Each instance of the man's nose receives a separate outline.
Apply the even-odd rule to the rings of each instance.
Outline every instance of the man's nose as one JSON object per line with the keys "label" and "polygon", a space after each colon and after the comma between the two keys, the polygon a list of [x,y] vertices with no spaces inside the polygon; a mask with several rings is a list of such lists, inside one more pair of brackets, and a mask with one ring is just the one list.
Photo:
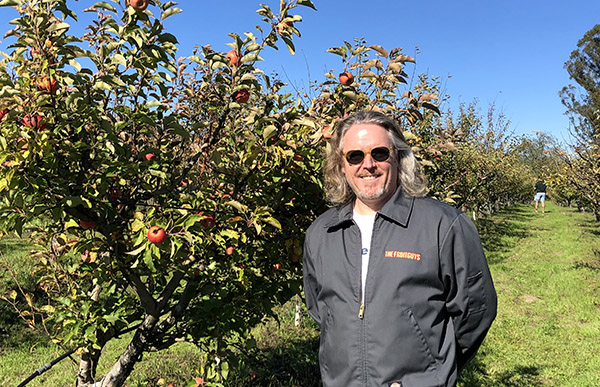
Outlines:
{"label": "man's nose", "polygon": [[364,159],[362,165],[363,168],[368,169],[375,167],[376,163],[375,161],[372,157],[370,153],[368,154],[366,154]]}

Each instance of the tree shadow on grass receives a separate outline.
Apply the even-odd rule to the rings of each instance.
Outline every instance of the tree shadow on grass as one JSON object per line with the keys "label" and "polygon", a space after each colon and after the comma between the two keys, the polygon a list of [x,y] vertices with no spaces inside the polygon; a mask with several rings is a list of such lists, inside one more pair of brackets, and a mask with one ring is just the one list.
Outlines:
{"label": "tree shadow on grass", "polygon": [[500,263],[504,258],[504,254],[512,249],[520,239],[527,238],[530,234],[527,224],[528,219],[532,216],[530,210],[522,206],[514,206],[503,210],[488,218],[479,219],[476,223],[484,249],[489,263]]}
{"label": "tree shadow on grass", "polygon": [[322,386],[318,361],[319,337],[300,339],[278,347],[272,347],[259,349],[255,348],[249,351],[246,361],[231,373],[227,381],[228,385],[262,386],[269,387],[317,387]]}
{"label": "tree shadow on grass", "polygon": [[596,236],[600,236],[600,222],[593,220],[585,220],[581,225],[582,228],[587,232]]}
{"label": "tree shadow on grass", "polygon": [[485,364],[476,357],[470,361],[462,372],[459,378],[459,386],[464,387],[515,387],[538,386],[547,385],[547,382],[542,379],[540,375],[540,366],[518,365],[508,370],[492,375],[488,374]]}

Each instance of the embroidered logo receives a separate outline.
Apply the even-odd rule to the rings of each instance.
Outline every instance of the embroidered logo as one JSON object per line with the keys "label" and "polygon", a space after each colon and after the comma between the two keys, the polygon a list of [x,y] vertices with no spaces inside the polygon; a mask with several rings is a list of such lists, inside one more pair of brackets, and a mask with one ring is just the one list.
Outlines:
{"label": "embroidered logo", "polygon": [[402,387],[402,384],[397,382],[393,382],[395,383],[392,383],[388,386],[393,387]]}
{"label": "embroidered logo", "polygon": [[386,250],[384,256],[387,258],[393,258],[406,259],[420,261],[421,259],[421,254],[412,252],[394,251]]}
{"label": "embroidered logo", "polygon": [[367,248],[363,248],[362,251],[362,255],[364,255],[368,254],[368,250]]}

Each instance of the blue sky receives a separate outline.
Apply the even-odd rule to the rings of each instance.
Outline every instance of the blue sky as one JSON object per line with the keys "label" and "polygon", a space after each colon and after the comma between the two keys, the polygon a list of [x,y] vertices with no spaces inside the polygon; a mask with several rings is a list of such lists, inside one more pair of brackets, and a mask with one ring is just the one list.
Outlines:
{"label": "blue sky", "polygon": [[[408,1],[374,0],[314,0],[317,11],[304,7],[296,8],[304,22],[295,24],[303,34],[296,42],[296,53],[293,57],[283,48],[265,55],[268,65],[263,69],[277,71],[284,80],[300,88],[308,86],[308,79],[322,80],[325,70],[341,71],[341,61],[338,56],[324,52],[329,48],[363,36],[369,44],[379,44],[388,49],[401,46],[405,54],[416,56],[417,63],[407,68],[409,74],[427,73],[432,76],[439,76],[444,80],[446,93],[450,95],[450,106],[455,109],[459,102],[469,103],[477,98],[483,115],[490,103],[495,102],[496,109],[503,112],[511,122],[511,127],[517,134],[542,130],[562,140],[567,138],[569,124],[558,94],[559,90],[571,82],[563,66],[584,33],[600,22],[600,0],[453,0]],[[180,0],[179,6],[184,12],[168,19],[167,27],[180,41],[179,56],[189,55],[194,45],[211,44],[214,49],[228,51],[229,33],[256,32],[255,26],[260,23],[260,16],[254,12],[259,8],[260,0],[226,0],[222,1]],[[18,14],[3,7],[0,11],[0,31],[11,29],[7,21]],[[262,0],[276,11],[280,3],[276,0]],[[88,0],[71,3],[77,8],[95,3]],[[9,40],[0,42],[0,49],[4,49]]]}

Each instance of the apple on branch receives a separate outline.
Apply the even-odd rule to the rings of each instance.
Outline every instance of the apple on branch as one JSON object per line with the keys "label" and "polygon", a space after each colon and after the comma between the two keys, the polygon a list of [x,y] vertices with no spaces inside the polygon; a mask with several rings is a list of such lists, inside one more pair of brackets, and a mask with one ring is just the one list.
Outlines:
{"label": "apple on branch", "polygon": [[350,86],[354,81],[354,78],[353,74],[347,71],[340,73],[339,75],[339,81],[342,85],[346,86]]}
{"label": "apple on branch", "polygon": [[239,63],[239,57],[238,53],[234,50],[232,50],[227,53],[226,58],[228,59],[231,66],[237,66]]}
{"label": "apple on branch", "polygon": [[146,10],[149,4],[149,1],[147,0],[129,0],[129,5],[137,11],[142,11]]}
{"label": "apple on branch", "polygon": [[161,227],[159,226],[154,226],[150,227],[147,233],[148,240],[152,243],[158,245],[162,244],[165,241],[167,237],[166,231]]}

